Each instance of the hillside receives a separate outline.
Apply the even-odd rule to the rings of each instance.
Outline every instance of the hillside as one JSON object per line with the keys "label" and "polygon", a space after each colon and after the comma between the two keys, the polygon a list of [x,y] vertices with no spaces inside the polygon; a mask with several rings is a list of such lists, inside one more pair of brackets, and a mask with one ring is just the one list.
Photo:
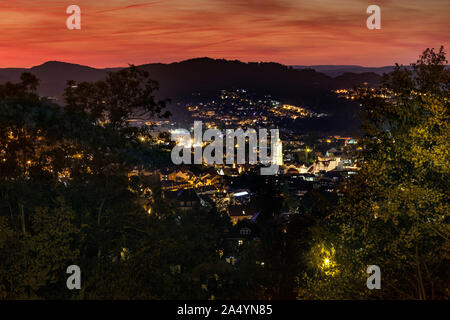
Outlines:
{"label": "hillside", "polygon": [[[152,78],[160,83],[159,96],[163,98],[180,99],[188,99],[194,93],[199,93],[203,95],[216,94],[220,89],[244,88],[261,95],[270,94],[282,100],[314,103],[317,97],[328,93],[331,89],[353,86],[366,81],[373,85],[378,84],[379,78],[376,74],[368,73],[357,75],[350,73],[334,78],[310,69],[299,70],[276,63],[244,63],[239,61],[217,60],[206,58],[198,58],[170,64],[147,64],[140,67],[150,72]],[[60,97],[65,87],[67,80],[84,81],[95,81],[103,79],[109,71],[119,70],[121,68],[107,69],[97,69],[86,66],[55,61],[51,61],[28,69],[0,69],[0,82],[11,81],[18,81],[21,72],[28,71],[36,75],[42,81],[38,93],[44,96],[53,96]]]}

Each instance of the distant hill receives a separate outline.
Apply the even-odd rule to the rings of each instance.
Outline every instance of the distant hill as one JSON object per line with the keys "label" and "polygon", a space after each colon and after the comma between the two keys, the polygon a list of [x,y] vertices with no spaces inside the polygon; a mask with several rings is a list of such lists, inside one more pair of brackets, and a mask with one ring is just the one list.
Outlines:
{"label": "distant hill", "polygon": [[204,95],[215,94],[221,89],[244,88],[251,92],[263,95],[269,94],[282,99],[288,99],[305,98],[319,92],[327,91],[333,87],[333,82],[330,77],[312,70],[298,70],[276,63],[244,63],[239,61],[217,60],[206,58],[198,58],[168,65],[160,64],[152,64],[140,66],[148,71],[156,80],[160,82],[161,92],[164,96],[181,97],[188,97],[194,92],[199,92]]}
{"label": "distant hill", "polygon": [[[170,64],[155,63],[139,66],[150,72],[152,78],[160,83],[160,97],[175,99],[190,97],[195,91],[205,95],[216,94],[220,89],[237,88],[244,88],[256,93],[273,95],[281,99],[306,101],[318,94],[337,88],[354,86],[366,81],[373,85],[378,85],[379,78],[375,73],[353,74],[344,74],[335,79],[327,75],[310,69],[300,70],[276,63],[244,63],[239,61],[219,60],[207,58],[198,58]],[[80,65],[54,61],[50,61],[41,65],[26,69],[0,69],[0,83],[7,81],[18,81],[22,71],[28,71],[36,75],[41,81],[39,91],[40,95],[60,97],[66,85],[67,80],[84,81],[97,81],[103,79],[109,71],[116,71],[122,68],[98,69]]]}
{"label": "distant hill", "polygon": [[3,68],[5,69],[0,69],[0,83],[3,83],[7,81],[16,82],[20,79],[20,74],[28,69],[20,68]]}
{"label": "distant hill", "polygon": [[389,73],[394,70],[394,66],[374,67],[366,67],[355,65],[314,65],[312,66],[293,66],[294,69],[312,69],[318,72],[323,73],[331,77],[337,77],[349,73],[363,74],[364,73],[374,73],[378,75],[382,75],[384,73]]}
{"label": "distant hill", "polygon": [[97,69],[86,66],[55,61],[50,61],[43,64],[28,69],[22,68],[10,68],[0,69],[0,83],[3,83],[7,81],[16,82],[20,80],[21,73],[25,71],[30,72],[39,78],[40,81],[39,94],[43,96],[50,96],[61,97],[62,94],[68,80],[74,80],[78,82],[85,81],[91,82],[101,80],[105,78],[107,72],[119,70],[123,68],[117,68]]}
{"label": "distant hill", "polygon": [[[158,99],[168,98],[175,102],[190,102],[206,100],[212,97],[217,97],[221,89],[246,89],[257,96],[271,95],[274,99],[286,103],[301,105],[317,112],[333,115],[333,117],[314,122],[299,121],[299,125],[303,128],[323,127],[329,129],[337,128],[344,129],[356,126],[355,117],[359,108],[357,104],[339,99],[332,93],[333,89],[353,87],[367,82],[370,86],[377,86],[380,81],[380,75],[371,72],[357,73],[345,73],[335,77],[310,69],[297,69],[277,63],[245,63],[235,60],[228,60],[204,58],[199,58],[168,64],[157,63],[138,66],[150,72],[151,78],[159,83],[160,89],[157,95]],[[40,80],[39,95],[44,96],[56,97],[62,103],[62,94],[68,80],[83,81],[96,81],[104,79],[108,72],[120,70],[121,68],[96,69],[86,66],[55,61],[50,61],[41,65],[26,69],[0,69],[0,83],[7,81],[17,82],[22,71],[28,71],[36,75]],[[180,109],[175,112],[181,116],[184,111]],[[170,110],[177,107],[172,103]]]}

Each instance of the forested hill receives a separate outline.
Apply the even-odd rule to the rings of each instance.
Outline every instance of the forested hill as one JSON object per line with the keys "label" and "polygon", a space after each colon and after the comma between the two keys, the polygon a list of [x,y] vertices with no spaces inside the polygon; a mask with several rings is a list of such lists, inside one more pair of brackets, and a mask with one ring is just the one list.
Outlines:
{"label": "forested hill", "polygon": [[[154,63],[140,66],[150,72],[152,78],[160,83],[159,95],[163,98],[180,99],[191,97],[193,93],[210,94],[215,94],[222,89],[244,88],[257,94],[269,94],[281,100],[288,100],[313,104],[326,93],[333,89],[353,86],[366,82],[372,85],[377,85],[381,77],[374,73],[355,74],[350,72],[335,78],[310,69],[297,69],[276,63],[245,63],[235,60],[218,60],[207,58],[198,58],[169,64]],[[108,71],[120,70],[120,68],[97,69],[86,66],[54,61],[50,61],[41,65],[26,69],[16,68],[0,69],[0,83],[7,81],[18,82],[21,72],[28,71],[36,75],[41,81],[39,95],[60,97],[66,85],[66,80],[85,81],[95,81],[103,79]]]}

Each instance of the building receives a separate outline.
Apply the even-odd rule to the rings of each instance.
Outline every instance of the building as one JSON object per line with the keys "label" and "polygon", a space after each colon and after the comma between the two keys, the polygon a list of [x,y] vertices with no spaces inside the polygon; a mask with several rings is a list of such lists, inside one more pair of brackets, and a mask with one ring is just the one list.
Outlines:
{"label": "building", "polygon": [[191,210],[200,205],[200,199],[197,195],[195,191],[192,189],[180,189],[176,191],[168,191],[164,193],[167,200],[168,199],[177,202],[178,206],[178,208],[184,211]]}
{"label": "building", "polygon": [[249,219],[253,218],[253,217],[257,212],[256,208],[254,206],[247,204],[243,205],[230,205],[228,209],[228,213],[234,225],[236,223],[242,220]]}

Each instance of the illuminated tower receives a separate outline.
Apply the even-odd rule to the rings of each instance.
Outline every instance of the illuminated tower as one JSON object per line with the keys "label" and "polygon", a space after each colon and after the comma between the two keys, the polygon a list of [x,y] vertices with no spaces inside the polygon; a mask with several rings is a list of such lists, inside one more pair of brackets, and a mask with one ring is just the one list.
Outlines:
{"label": "illuminated tower", "polygon": [[280,166],[283,165],[283,158],[282,145],[282,141],[278,138],[276,142],[274,153],[274,157],[273,157],[275,164]]}

